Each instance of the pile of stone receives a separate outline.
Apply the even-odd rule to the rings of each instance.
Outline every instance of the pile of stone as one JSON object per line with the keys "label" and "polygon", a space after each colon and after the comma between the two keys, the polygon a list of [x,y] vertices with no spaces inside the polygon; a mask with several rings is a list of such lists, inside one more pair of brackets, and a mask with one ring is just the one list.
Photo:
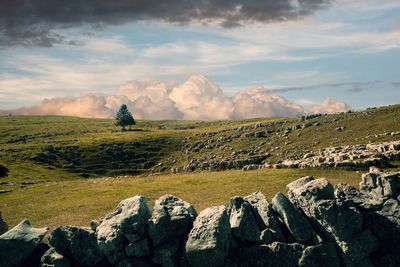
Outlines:
{"label": "pile of stone", "polygon": [[204,161],[193,159],[189,164],[182,166],[170,168],[172,173],[189,173],[197,170],[204,171],[211,171],[222,170],[237,169],[239,170],[249,165],[257,165],[262,166],[262,162],[267,158],[267,155],[262,156],[258,156],[250,157],[245,159],[223,160],[218,160]]}
{"label": "pile of stone", "polygon": [[296,159],[280,161],[276,164],[265,163],[263,167],[268,168],[299,168],[322,167],[350,167],[363,168],[373,166],[384,166],[387,161],[400,161],[400,141],[394,141],[392,142],[388,142],[363,145],[358,145],[339,147],[330,147],[321,149],[315,153],[307,153],[300,159]]}
{"label": "pile of stone", "polygon": [[372,168],[369,173],[363,175],[359,190],[344,184],[334,186],[323,178],[304,177],[287,185],[288,197],[279,192],[269,203],[261,192],[256,192],[246,197],[237,196],[230,199],[229,207],[217,206],[206,209],[197,214],[192,205],[172,195],[165,195],[156,201],[152,214],[144,197],[136,196],[122,201],[116,209],[98,222],[91,222],[92,229],[72,226],[61,226],[52,231],[48,239],[51,247],[41,242],[49,228],[33,229],[27,219],[0,236],[0,266],[117,266],[121,267],[136,266],[312,266],[400,266],[400,173],[385,173],[376,168]]}

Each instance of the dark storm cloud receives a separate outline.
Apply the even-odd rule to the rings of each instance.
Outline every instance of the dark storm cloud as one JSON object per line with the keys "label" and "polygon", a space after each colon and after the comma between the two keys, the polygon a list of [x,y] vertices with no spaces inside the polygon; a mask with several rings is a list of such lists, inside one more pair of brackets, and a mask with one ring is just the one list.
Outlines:
{"label": "dark storm cloud", "polygon": [[63,43],[76,44],[54,31],[58,29],[84,25],[89,25],[95,28],[146,20],[154,20],[182,24],[186,24],[194,21],[206,23],[218,21],[222,27],[233,27],[248,23],[257,22],[267,23],[271,22],[291,20],[310,14],[329,5],[332,0],[204,0],[67,0],[0,0],[0,46],[13,46],[17,45],[32,46],[41,46],[45,47]]}

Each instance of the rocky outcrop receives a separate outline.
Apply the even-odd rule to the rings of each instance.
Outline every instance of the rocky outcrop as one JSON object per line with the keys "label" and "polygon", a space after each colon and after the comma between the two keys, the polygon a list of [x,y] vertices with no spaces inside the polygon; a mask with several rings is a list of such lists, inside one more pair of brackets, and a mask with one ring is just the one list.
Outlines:
{"label": "rocky outcrop", "polygon": [[49,237],[49,242],[51,246],[61,253],[69,258],[74,263],[85,266],[91,266],[96,264],[103,259],[104,255],[100,250],[97,243],[97,238],[94,232],[89,229],[75,227],[69,226],[60,226],[53,231]]}
{"label": "rocky outcrop", "polygon": [[374,144],[346,146],[342,147],[334,147],[324,148],[312,153],[308,152],[304,154],[302,158],[296,159],[288,159],[275,164],[271,164],[267,163],[263,165],[266,168],[301,168],[324,167],[343,167],[366,168],[373,166],[385,166],[386,162],[390,160],[395,161],[400,161],[400,141],[394,141],[392,142],[386,142]]}
{"label": "rocky outcrop", "polygon": [[230,238],[230,227],[228,214],[226,208],[223,206],[216,206],[203,210],[196,219],[194,223],[193,228],[190,232],[185,247],[185,251],[188,262],[193,266],[223,266],[225,259],[229,252]]}
{"label": "rocky outcrop", "polygon": [[298,266],[306,267],[329,266],[383,266],[392,267],[400,265],[400,177],[400,173],[385,173],[376,168],[371,168],[370,172],[363,175],[359,190],[349,185],[341,184],[334,186],[325,178],[315,179],[309,175],[287,184],[288,197],[281,193],[276,194],[270,204],[261,192],[256,192],[246,197],[236,196],[230,199],[229,207],[217,206],[203,210],[198,216],[192,205],[172,195],[166,195],[158,199],[151,215],[145,197],[137,196],[122,201],[114,211],[98,222],[92,222],[92,229],[68,226],[61,226],[55,229],[49,237],[50,248],[44,243],[40,243],[47,229],[33,229],[27,220],[0,236],[0,266],[32,266],[53,267],[84,266],[115,266],[119,267],[138,266]]}
{"label": "rocky outcrop", "polygon": [[28,220],[23,220],[22,222],[7,232],[0,236],[0,266],[20,266],[34,251],[36,247],[38,247],[49,228],[33,228]]}
{"label": "rocky outcrop", "polygon": [[179,247],[183,246],[189,232],[192,229],[193,223],[197,215],[196,211],[192,205],[182,200],[171,195],[165,195],[155,202],[154,210],[149,222],[148,228],[149,236],[153,243],[154,251],[153,261],[164,266],[176,266],[182,256],[178,251]]}
{"label": "rocky outcrop", "polygon": [[137,246],[143,246],[142,240],[147,238],[147,230],[148,220],[151,216],[150,211],[147,205],[147,200],[141,196],[136,196],[122,201],[112,213],[108,214],[97,228],[97,240],[100,250],[108,259],[112,264],[116,264],[127,256],[126,249],[129,245],[128,251],[132,251],[132,247]]}

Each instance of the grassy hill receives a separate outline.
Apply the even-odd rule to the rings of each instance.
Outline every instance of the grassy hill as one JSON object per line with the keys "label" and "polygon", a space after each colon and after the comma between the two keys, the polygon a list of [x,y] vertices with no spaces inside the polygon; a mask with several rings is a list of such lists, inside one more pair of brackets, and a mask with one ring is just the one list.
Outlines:
{"label": "grassy hill", "polygon": [[[270,198],[278,191],[284,191],[284,186],[290,181],[305,175],[326,176],[334,183],[345,182],[356,185],[360,182],[360,173],[344,169],[268,170],[261,170],[249,172],[233,171],[176,175],[169,174],[171,167],[181,166],[195,160],[247,158],[251,156],[268,155],[267,161],[273,163],[281,159],[298,157],[307,152],[326,147],[400,140],[400,135],[389,135],[400,130],[400,104],[357,112],[322,116],[304,121],[300,118],[264,118],[247,120],[206,122],[198,121],[138,121],[134,131],[122,131],[114,125],[114,120],[51,116],[0,116],[0,164],[8,168],[8,175],[0,178],[0,190],[12,190],[12,192],[0,194],[0,208],[6,221],[13,225],[23,218],[30,218],[37,226],[67,224],[87,225],[91,219],[102,216],[124,198],[143,193],[151,201],[167,193],[172,193],[194,204],[198,211],[210,205],[226,203],[231,196],[250,193],[259,189]],[[148,177],[149,173],[162,173],[166,175]]]}

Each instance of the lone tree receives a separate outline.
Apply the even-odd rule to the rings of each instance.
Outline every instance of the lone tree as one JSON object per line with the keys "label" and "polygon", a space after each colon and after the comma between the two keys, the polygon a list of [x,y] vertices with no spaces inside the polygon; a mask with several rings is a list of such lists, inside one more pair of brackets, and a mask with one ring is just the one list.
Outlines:
{"label": "lone tree", "polygon": [[121,126],[123,131],[124,131],[126,126],[129,126],[129,129],[131,129],[131,126],[136,124],[136,123],[132,115],[129,111],[127,107],[127,105],[123,104],[118,111],[115,120],[116,118],[116,121],[115,125],[117,126]]}

